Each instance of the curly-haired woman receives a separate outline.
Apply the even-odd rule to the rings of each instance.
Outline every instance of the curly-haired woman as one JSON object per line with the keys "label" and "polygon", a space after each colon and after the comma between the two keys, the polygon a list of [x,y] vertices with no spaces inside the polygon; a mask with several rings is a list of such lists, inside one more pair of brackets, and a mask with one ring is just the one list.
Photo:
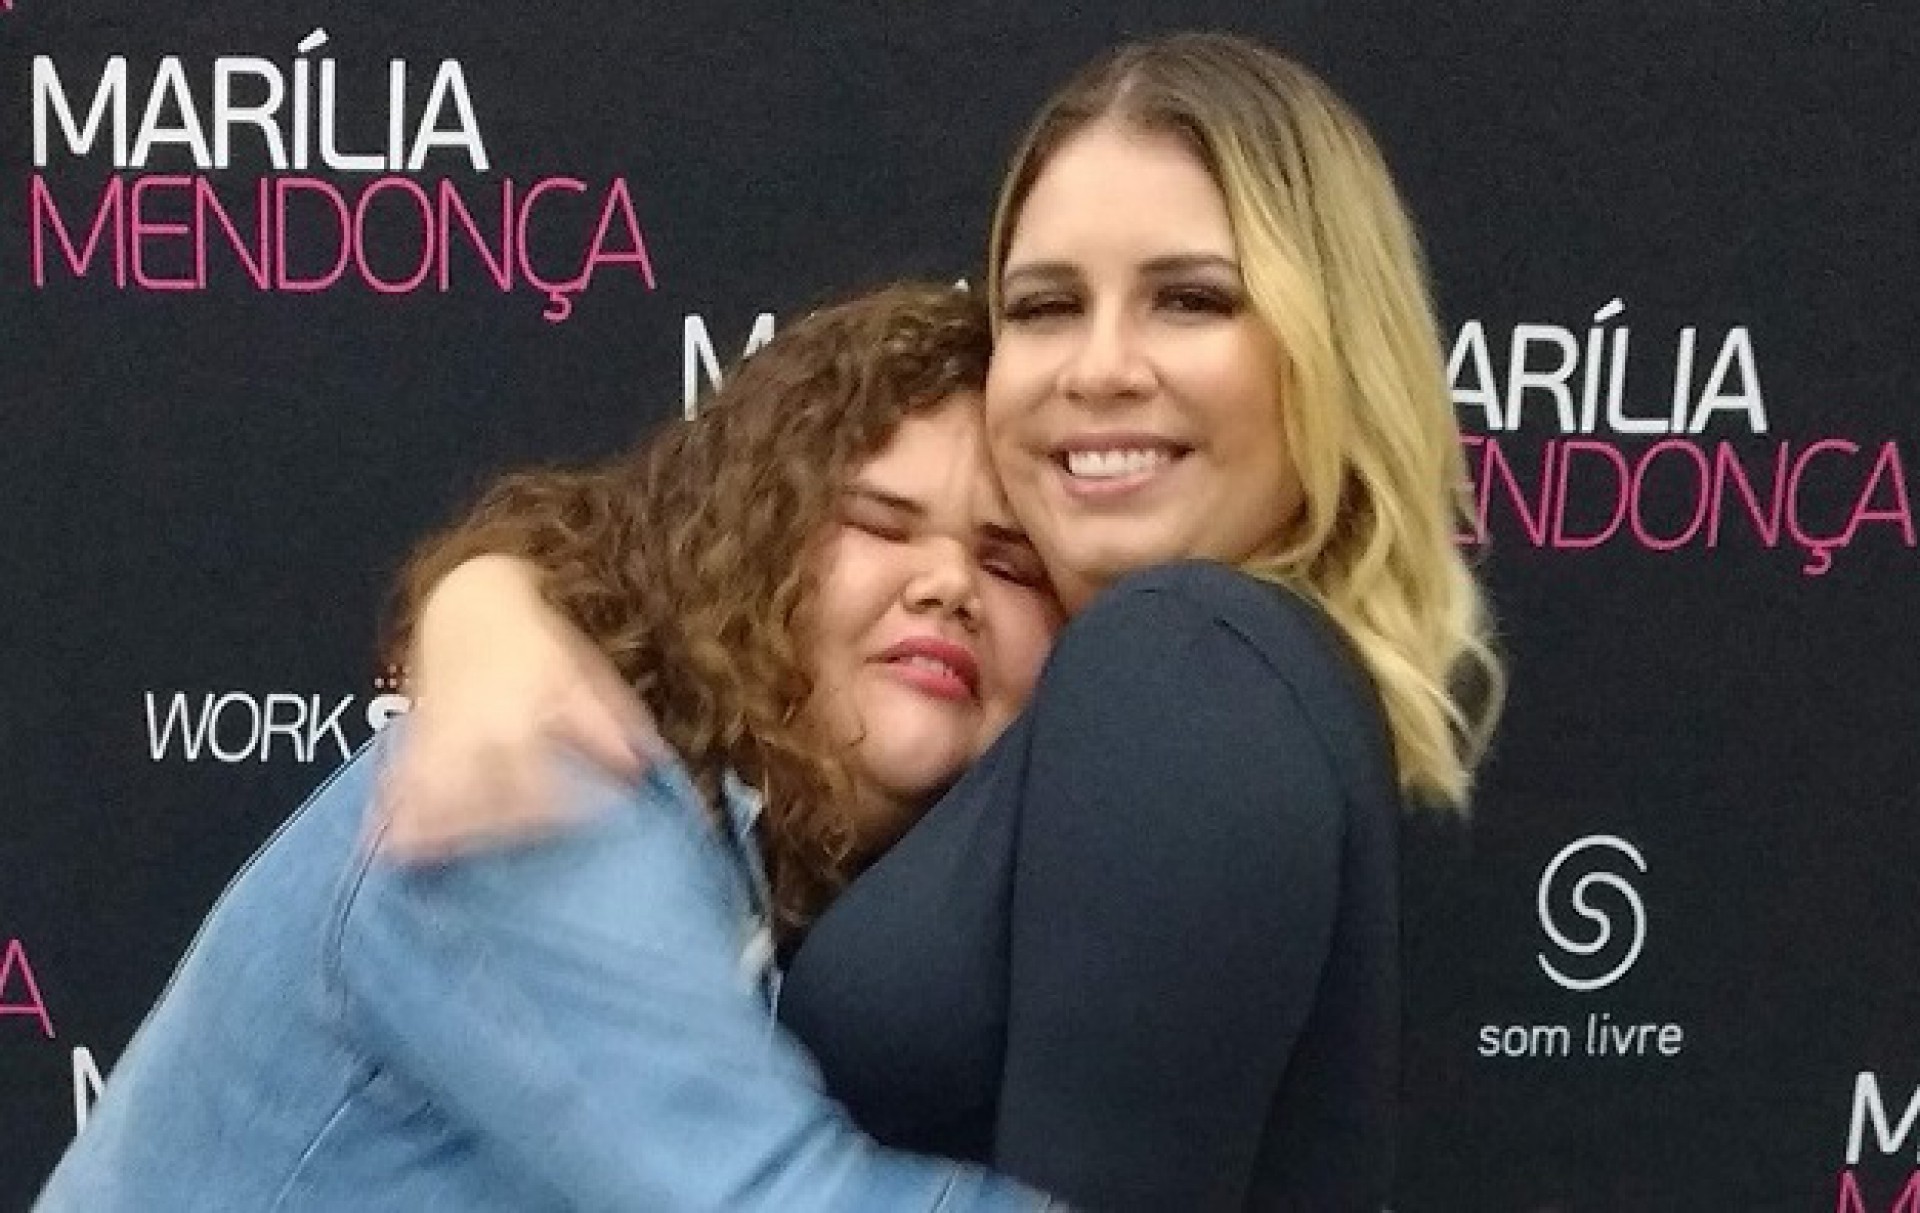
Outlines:
{"label": "curly-haired woman", "polygon": [[774,952],[990,743],[1026,699],[1060,618],[1036,556],[1010,518],[984,457],[980,401],[990,331],[980,304],[946,287],[901,287],[819,313],[786,332],[741,368],[697,419],[673,424],[618,462],[586,473],[535,473],[506,479],[462,525],[426,548],[409,571],[403,620],[423,590],[477,551],[523,550],[544,565],[546,599],[649,707],[667,746],[636,786],[612,782],[581,764],[557,765],[577,827],[544,842],[407,870],[370,858],[368,810],[389,731],[324,785],[242,870],[215,907],[36,1206],[47,1213],[173,1210],[1006,1210],[1040,1208],[1043,1198],[969,1166],[885,1150],[860,1134],[823,1092],[814,1063],[773,1021]]}

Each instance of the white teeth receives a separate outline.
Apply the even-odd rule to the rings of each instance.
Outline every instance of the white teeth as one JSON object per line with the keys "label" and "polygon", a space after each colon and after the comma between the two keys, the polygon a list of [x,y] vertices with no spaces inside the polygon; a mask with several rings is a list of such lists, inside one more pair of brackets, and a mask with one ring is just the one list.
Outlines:
{"label": "white teeth", "polygon": [[950,677],[958,678],[958,673],[952,667],[945,663],[928,656],[913,654],[900,659],[901,663],[929,670]]}
{"label": "white teeth", "polygon": [[1079,450],[1069,451],[1066,456],[1066,468],[1072,476],[1090,478],[1113,478],[1132,475],[1153,470],[1171,461],[1173,453],[1163,448],[1147,449]]}

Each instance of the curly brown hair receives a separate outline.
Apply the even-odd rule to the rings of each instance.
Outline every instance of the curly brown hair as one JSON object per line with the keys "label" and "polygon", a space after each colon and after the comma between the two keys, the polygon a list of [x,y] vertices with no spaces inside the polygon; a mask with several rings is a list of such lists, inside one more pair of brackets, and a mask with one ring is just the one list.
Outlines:
{"label": "curly brown hair", "polygon": [[816,588],[816,555],[836,518],[848,479],[887,444],[906,417],[936,410],[957,393],[981,391],[991,347],[984,304],[962,288],[902,283],[823,310],[793,325],[733,370],[692,419],[668,422],[628,452],[596,468],[515,473],[498,481],[464,520],[417,549],[399,584],[391,651],[403,653],[425,595],[452,568],[478,554],[508,552],[540,568],[544,597],[602,650],[650,707],[661,731],[710,799],[729,769],[762,792],[761,840],[781,928],[803,927],[850,877],[861,857],[847,808],[854,790],[846,747],[830,744],[803,708],[812,692],[807,615]]}

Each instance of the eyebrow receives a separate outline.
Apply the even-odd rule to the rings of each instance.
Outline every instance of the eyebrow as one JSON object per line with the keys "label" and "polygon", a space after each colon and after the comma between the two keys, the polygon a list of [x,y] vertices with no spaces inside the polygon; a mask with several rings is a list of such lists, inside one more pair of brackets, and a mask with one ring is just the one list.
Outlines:
{"label": "eyebrow", "polygon": [[[869,484],[855,482],[848,485],[846,492],[850,495],[861,497],[885,508],[904,513],[916,519],[925,519],[929,512],[925,505],[916,500],[893,493]],[[1021,530],[992,522],[981,522],[977,529],[985,537],[997,542],[1014,544],[1031,548],[1031,539]]]}
{"label": "eyebrow", "polygon": [[[1221,253],[1168,253],[1140,263],[1139,270],[1150,275],[1167,275],[1203,269],[1223,270],[1238,275],[1241,267],[1236,258]],[[1078,278],[1081,272],[1073,262],[1061,260],[1051,260],[1017,264],[1004,272],[1002,278],[1002,288],[1029,277],[1046,281]]]}
{"label": "eyebrow", "polygon": [[907,513],[917,517],[925,517],[928,511],[922,503],[878,488],[871,485],[856,482],[848,485],[845,490],[847,494],[864,498],[887,508]]}

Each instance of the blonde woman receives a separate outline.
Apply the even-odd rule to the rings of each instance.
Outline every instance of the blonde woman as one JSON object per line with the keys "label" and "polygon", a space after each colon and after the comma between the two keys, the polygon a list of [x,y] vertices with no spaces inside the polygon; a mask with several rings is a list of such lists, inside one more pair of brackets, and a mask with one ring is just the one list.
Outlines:
{"label": "blonde woman", "polygon": [[[1071,616],[1027,709],[963,780],[817,923],[791,961],[780,1014],[818,1056],[832,1091],[884,1142],[982,1160],[1088,1209],[1380,1209],[1392,1182],[1398,1021],[1398,821],[1409,803],[1462,806],[1501,691],[1481,595],[1453,542],[1464,475],[1434,319],[1410,222],[1366,129],[1320,81],[1285,57],[1231,36],[1189,35],[1123,47],[1081,72],[1042,109],[1012,165],[993,224],[988,284],[997,338],[987,385],[988,444],[1009,500]],[[533,599],[541,574],[532,563],[494,559],[454,574],[431,605],[417,671],[432,703],[431,733],[394,775],[396,824],[406,845],[426,852],[481,833],[526,831],[552,814],[539,788],[546,742],[557,739],[637,770],[640,718]],[[509,789],[504,796],[465,795],[456,772]]]}

